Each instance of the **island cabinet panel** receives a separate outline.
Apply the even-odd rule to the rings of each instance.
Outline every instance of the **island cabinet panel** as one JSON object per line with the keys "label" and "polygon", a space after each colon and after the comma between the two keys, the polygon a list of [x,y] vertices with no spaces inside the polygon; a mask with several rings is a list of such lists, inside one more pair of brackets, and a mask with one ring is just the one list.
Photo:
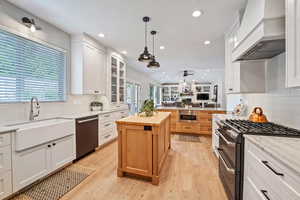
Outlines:
{"label": "island cabinet panel", "polygon": [[129,172],[136,173],[142,175],[148,176],[152,175],[152,131],[145,131],[143,126],[123,126],[121,132],[122,130],[122,168]]}
{"label": "island cabinet panel", "polygon": [[117,121],[118,133],[118,176],[121,177],[127,174],[132,174],[144,176],[152,179],[152,184],[157,185],[159,182],[160,173],[170,148],[170,128],[171,120],[170,113],[164,112],[158,112],[152,117],[148,117],[130,116]]}

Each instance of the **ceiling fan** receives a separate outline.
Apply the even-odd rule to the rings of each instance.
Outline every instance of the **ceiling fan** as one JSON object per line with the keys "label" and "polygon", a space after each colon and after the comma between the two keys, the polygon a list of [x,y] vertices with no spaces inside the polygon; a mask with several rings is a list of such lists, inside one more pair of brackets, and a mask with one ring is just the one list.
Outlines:
{"label": "ceiling fan", "polygon": [[195,72],[191,70],[184,70],[183,73],[183,77],[191,76],[195,74]]}
{"label": "ceiling fan", "polygon": [[37,30],[42,30],[42,28],[36,25],[34,19],[29,19],[28,17],[24,17],[22,18],[22,22],[26,27],[30,28],[31,32],[35,32]]}

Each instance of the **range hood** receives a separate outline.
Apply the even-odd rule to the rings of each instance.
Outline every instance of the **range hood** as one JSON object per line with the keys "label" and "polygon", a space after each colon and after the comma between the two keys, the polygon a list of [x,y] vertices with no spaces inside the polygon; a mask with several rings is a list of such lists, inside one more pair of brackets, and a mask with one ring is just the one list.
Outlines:
{"label": "range hood", "polygon": [[240,27],[236,34],[234,48],[232,53],[232,57],[233,61],[240,61],[253,60],[268,59],[277,56],[285,51],[285,0],[248,0],[247,4]]}

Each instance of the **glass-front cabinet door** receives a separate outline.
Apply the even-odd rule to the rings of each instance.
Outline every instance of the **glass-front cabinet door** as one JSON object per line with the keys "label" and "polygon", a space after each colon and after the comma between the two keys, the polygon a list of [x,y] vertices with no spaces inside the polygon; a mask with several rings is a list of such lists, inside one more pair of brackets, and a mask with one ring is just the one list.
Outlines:
{"label": "glass-front cabinet door", "polygon": [[118,64],[117,66],[118,62],[117,59],[113,57],[111,57],[111,102],[113,103],[117,103],[117,95],[118,79]]}
{"label": "glass-front cabinet door", "polygon": [[124,63],[120,61],[119,64],[119,101],[120,103],[124,103],[125,97],[125,65]]}

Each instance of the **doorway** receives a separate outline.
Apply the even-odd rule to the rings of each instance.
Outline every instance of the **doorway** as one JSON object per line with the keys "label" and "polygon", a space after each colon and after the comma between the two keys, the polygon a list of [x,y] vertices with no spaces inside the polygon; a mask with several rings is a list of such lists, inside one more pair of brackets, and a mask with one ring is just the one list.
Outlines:
{"label": "doorway", "polygon": [[126,90],[127,94],[126,97],[127,97],[126,101],[129,107],[129,111],[131,115],[132,115],[139,112],[140,110],[141,103],[140,100],[141,88],[140,84],[129,82],[127,82],[126,85]]}

